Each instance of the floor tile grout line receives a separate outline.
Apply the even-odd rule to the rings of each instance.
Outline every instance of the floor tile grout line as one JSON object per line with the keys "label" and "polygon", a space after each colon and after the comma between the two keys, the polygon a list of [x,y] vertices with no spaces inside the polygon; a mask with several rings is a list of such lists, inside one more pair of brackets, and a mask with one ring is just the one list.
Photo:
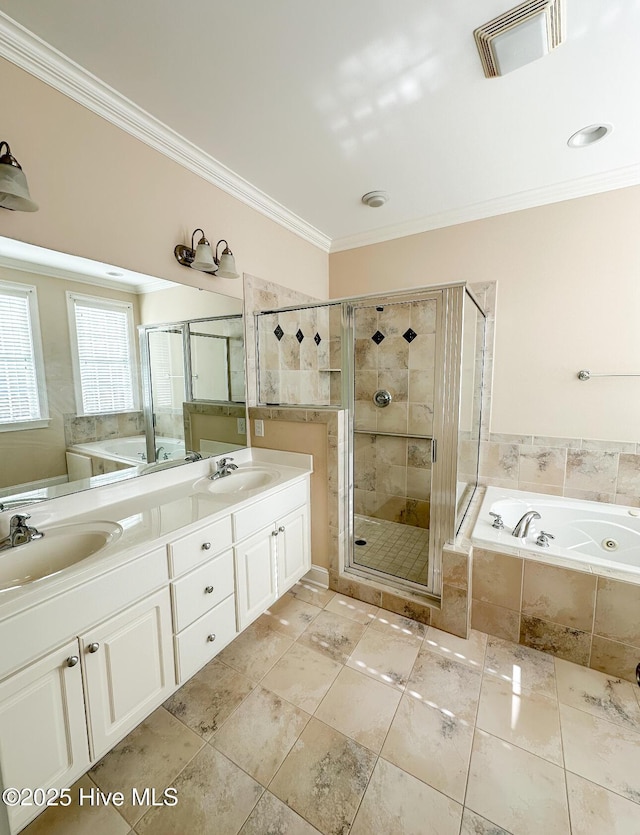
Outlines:
{"label": "floor tile grout line", "polygon": [[640,801],[634,801],[629,797],[614,789],[597,782],[596,781],[578,773],[578,772],[570,769],[566,769],[566,773],[576,777],[602,790],[625,800],[637,806],[640,814]]}
{"label": "floor tile grout line", "polygon": [[480,685],[474,721],[471,748],[469,755],[469,760],[467,766],[467,772],[462,804],[464,809],[466,806],[466,802],[469,784],[471,768],[471,762],[473,755],[474,746],[476,737],[478,716],[483,687],[486,664],[486,659],[488,640],[488,635],[484,643],[484,649],[480,673]]}

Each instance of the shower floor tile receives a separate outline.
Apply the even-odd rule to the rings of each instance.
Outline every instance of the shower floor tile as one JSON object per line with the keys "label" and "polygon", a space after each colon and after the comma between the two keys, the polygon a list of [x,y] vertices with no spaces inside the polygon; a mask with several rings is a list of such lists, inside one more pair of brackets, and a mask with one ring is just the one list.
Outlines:
{"label": "shower floor tile", "polygon": [[[227,662],[245,655],[249,639],[256,658],[273,652],[273,636],[289,644],[275,665],[254,665],[249,679],[217,657],[165,704],[147,719],[103,759],[103,766],[80,779],[71,794],[77,798],[79,786],[114,791],[154,785],[159,797],[167,786],[176,786],[179,801],[176,807],[140,807],[133,818],[129,808],[50,807],[22,835],[169,835],[176,832],[203,835],[264,835],[268,833],[380,835],[571,835],[636,835],[640,818],[640,779],[637,775],[640,732],[614,706],[625,706],[625,715],[635,716],[636,686],[474,630],[467,641],[404,619],[375,607],[361,623],[326,609],[333,599],[346,604],[349,598],[319,596],[314,619],[294,643],[269,625],[246,631],[231,644]],[[326,637],[343,648],[340,661],[328,659],[322,649]],[[289,610],[295,597],[288,592],[277,609]],[[195,720],[206,709],[217,722]]]}
{"label": "shower floor tile", "polygon": [[354,550],[354,560],[357,564],[417,583],[428,585],[428,564],[429,530],[357,514],[354,520],[354,541],[365,540],[367,545],[355,545]]}

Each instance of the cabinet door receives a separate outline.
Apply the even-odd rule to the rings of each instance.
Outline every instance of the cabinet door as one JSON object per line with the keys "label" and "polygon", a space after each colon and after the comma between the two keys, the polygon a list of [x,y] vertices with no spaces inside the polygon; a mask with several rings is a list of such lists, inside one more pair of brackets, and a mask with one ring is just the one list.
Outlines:
{"label": "cabinet door", "polygon": [[308,506],[305,505],[290,513],[277,522],[278,535],[277,542],[278,594],[279,597],[296,583],[311,568],[310,539],[310,530]]}
{"label": "cabinet door", "polygon": [[241,631],[266,610],[277,597],[275,558],[276,529],[270,527],[259,532],[234,548],[236,575],[238,628]]}
{"label": "cabinet door", "polygon": [[128,609],[82,636],[80,640],[85,671],[88,716],[93,758],[99,757],[111,748],[165,699],[174,688],[175,677],[169,590],[164,589]]}
{"label": "cabinet door", "polygon": [[[78,642],[74,640],[0,683],[0,760],[5,787],[20,788],[66,788],[89,767],[89,753]],[[8,809],[12,831],[17,831],[41,810],[37,807],[13,807]]]}

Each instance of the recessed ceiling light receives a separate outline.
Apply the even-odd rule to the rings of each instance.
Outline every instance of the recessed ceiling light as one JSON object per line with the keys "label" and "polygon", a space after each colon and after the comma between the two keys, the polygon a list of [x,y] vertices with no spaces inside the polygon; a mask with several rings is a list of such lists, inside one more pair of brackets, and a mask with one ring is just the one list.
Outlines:
{"label": "recessed ceiling light", "polygon": [[107,270],[106,275],[113,277],[123,277],[124,273],[116,271],[108,271]]}
{"label": "recessed ceiling light", "polygon": [[390,196],[387,192],[378,190],[379,191],[371,191],[362,196],[362,202],[366,205],[372,208],[377,208],[382,206],[389,200]]}
{"label": "recessed ceiling light", "polygon": [[593,144],[603,139],[613,130],[613,126],[609,124],[595,124],[585,127],[574,133],[567,142],[568,146],[572,148],[576,148],[585,147]]}

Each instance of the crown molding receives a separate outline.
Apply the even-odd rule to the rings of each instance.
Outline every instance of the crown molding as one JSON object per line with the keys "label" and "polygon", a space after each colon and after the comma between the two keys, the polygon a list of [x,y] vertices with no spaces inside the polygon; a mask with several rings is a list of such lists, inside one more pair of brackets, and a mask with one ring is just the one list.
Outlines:
{"label": "crown molding", "polygon": [[330,248],[330,238],[260,190],[118,92],[5,14],[0,11],[0,56],[6,59],[184,167],[308,242],[328,252]]}
{"label": "crown molding", "polygon": [[573,199],[640,184],[640,163],[631,166],[556,184],[513,194],[453,210],[362,233],[333,240],[330,251],[333,253],[357,248],[495,216]]}

